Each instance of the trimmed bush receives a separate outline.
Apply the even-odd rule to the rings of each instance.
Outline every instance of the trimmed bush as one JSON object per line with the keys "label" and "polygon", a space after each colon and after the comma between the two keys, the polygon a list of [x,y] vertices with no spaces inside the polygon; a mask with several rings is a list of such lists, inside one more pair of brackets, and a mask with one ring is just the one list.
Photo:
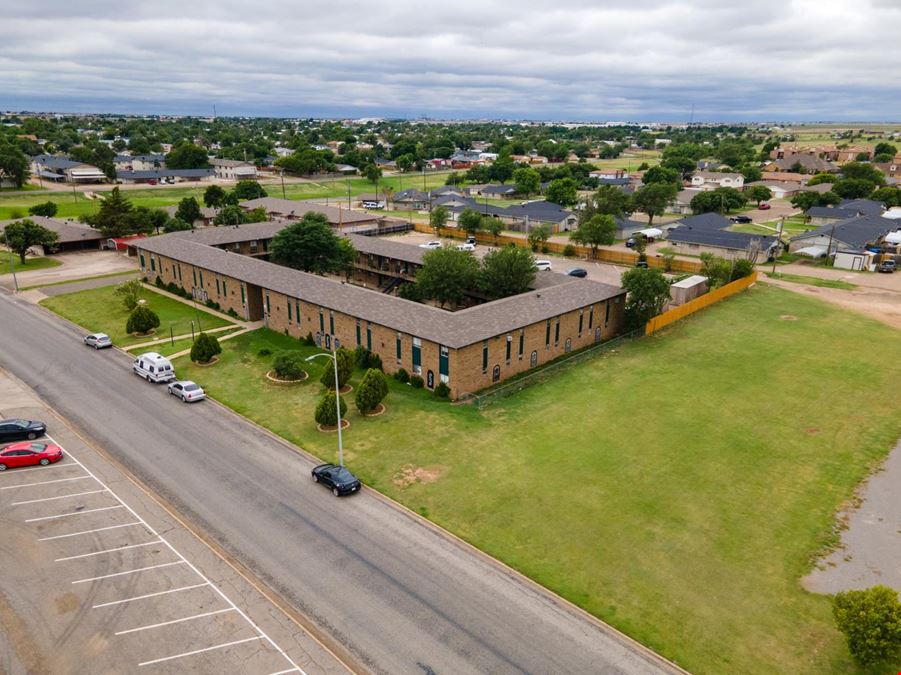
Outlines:
{"label": "trimmed bush", "polygon": [[155,285],[159,288],[164,289],[165,285],[160,276],[158,275],[155,280]]}
{"label": "trimmed bush", "polygon": [[[343,388],[347,384],[354,369],[354,353],[349,350],[342,347],[335,352],[337,363],[339,388]],[[335,381],[334,366],[329,362],[319,381],[326,387],[333,389],[335,385]]]}
{"label": "trimmed bush", "polygon": [[195,341],[191,348],[190,357],[192,361],[200,363],[208,363],[218,354],[222,352],[218,339],[213,335],[201,332]]}
{"label": "trimmed bush", "polygon": [[450,389],[448,385],[444,382],[440,382],[434,389],[434,394],[436,398],[447,399],[450,397]]}
{"label": "trimmed bush", "polygon": [[379,370],[383,370],[381,358],[363,346],[358,346],[354,353],[356,367],[364,370],[372,368]]}
{"label": "trimmed bush", "polygon": [[281,379],[292,380],[296,380],[302,378],[305,373],[302,367],[304,360],[303,356],[299,352],[293,351],[280,351],[275,357],[273,364],[273,369],[277,377]]}
{"label": "trimmed bush", "polygon": [[131,333],[145,334],[156,328],[160,325],[160,320],[157,314],[145,305],[137,305],[132,311],[127,321],[126,332]]}
{"label": "trimmed bush", "polygon": [[371,412],[378,406],[388,393],[387,377],[380,371],[370,367],[366,372],[359,386],[357,387],[355,397],[355,404],[361,414],[366,414]]}
{"label": "trimmed bush", "polygon": [[267,357],[271,355],[272,355],[272,353],[271,349],[267,348],[261,348],[257,353],[258,356],[263,357]]}
{"label": "trimmed bush", "polygon": [[129,312],[133,311],[138,304],[143,287],[141,281],[137,279],[131,279],[117,284],[114,293],[122,302],[125,307]]}
{"label": "trimmed bush", "polygon": [[753,273],[754,269],[754,265],[749,259],[740,259],[735,261],[732,271],[730,281],[734,281],[746,277]]}
{"label": "trimmed bush", "polygon": [[419,389],[424,387],[424,381],[422,377],[418,375],[411,376],[409,381],[413,388]]}
{"label": "trimmed bush", "polygon": [[240,319],[239,315],[238,314],[233,308],[229,308],[226,314],[235,319]]}
{"label": "trimmed bush", "polygon": [[[333,427],[337,426],[336,395],[333,390],[327,390],[320,401],[316,406],[314,418],[317,423],[323,426]],[[342,419],[346,415],[347,407],[345,400],[341,397],[340,402]]]}
{"label": "trimmed bush", "polygon": [[863,590],[853,590],[835,594],[833,601],[833,614],[837,627],[845,636],[851,655],[858,664],[864,667],[895,661],[901,656],[901,603],[895,590],[882,585]]}
{"label": "trimmed bush", "polygon": [[304,343],[308,346],[315,346],[315,343],[316,344],[311,332],[308,332],[308,333],[304,339]]}
{"label": "trimmed bush", "polygon": [[563,250],[563,255],[566,257],[576,257],[576,247],[571,244],[567,244]]}
{"label": "trimmed bush", "polygon": [[409,382],[409,375],[405,369],[399,368],[393,375],[394,379],[401,383],[405,383]]}

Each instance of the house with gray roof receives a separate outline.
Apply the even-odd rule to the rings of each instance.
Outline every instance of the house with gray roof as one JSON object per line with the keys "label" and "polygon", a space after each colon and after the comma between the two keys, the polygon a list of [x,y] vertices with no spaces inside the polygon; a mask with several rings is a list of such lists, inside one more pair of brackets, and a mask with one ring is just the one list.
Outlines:
{"label": "house with gray roof", "polygon": [[[58,241],[51,251],[44,251],[42,246],[33,247],[36,255],[44,255],[48,253],[65,252],[80,250],[100,248],[104,237],[99,231],[89,226],[74,220],[31,215],[27,217],[36,224],[56,233],[58,237]],[[23,219],[0,220],[0,232],[4,231],[7,226],[14,222],[18,222]]]}
{"label": "house with gray roof", "polygon": [[712,212],[707,212],[682,218],[666,224],[664,229],[674,229],[677,227],[684,226],[696,229],[717,230],[723,230],[729,227],[733,224],[731,220],[718,213]]}
{"label": "house with gray roof", "polygon": [[683,225],[669,232],[667,236],[668,245],[678,253],[698,256],[703,253],[709,253],[729,259],[748,258],[761,261],[780,256],[784,244],[777,237],[734,232],[706,227],[695,227]]}
{"label": "house with gray roof", "polygon": [[826,224],[790,238],[789,251],[794,252],[804,248],[821,249],[824,254],[830,255],[838,251],[862,250],[876,243],[888,233],[898,228],[899,224],[891,219],[863,215],[849,218]]}
{"label": "house with gray roof", "polygon": [[106,181],[106,176],[103,171],[96,166],[71,160],[63,156],[43,154],[32,157],[31,166],[31,172],[43,179],[54,181],[76,183],[93,183]]}

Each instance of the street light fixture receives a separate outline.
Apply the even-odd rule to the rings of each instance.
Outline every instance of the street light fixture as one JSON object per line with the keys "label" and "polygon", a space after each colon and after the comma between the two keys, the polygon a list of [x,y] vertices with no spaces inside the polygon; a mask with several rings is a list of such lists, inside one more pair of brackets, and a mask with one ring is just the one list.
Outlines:
{"label": "street light fixture", "polygon": [[[330,358],[334,364],[337,425],[339,461],[339,466],[344,467],[343,456],[342,431],[342,425],[340,404],[339,381],[336,353],[334,350],[330,353],[317,353],[306,358],[305,361],[309,362],[318,357],[323,357]],[[331,343],[334,345],[334,338]]]}

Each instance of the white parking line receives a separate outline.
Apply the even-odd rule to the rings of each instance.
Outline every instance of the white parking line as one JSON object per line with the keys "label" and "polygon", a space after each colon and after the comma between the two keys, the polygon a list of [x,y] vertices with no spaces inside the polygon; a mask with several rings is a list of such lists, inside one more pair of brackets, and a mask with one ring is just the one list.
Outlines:
{"label": "white parking line", "polygon": [[178,560],[180,561],[175,561],[137,569],[109,574],[90,578],[83,579],[71,582],[73,585],[78,584],[115,577],[127,575],[154,569],[184,564],[184,561]]}
{"label": "white parking line", "polygon": [[47,541],[71,537],[102,531],[143,524],[139,522],[129,523],[111,526],[84,531],[42,538],[41,538],[36,541]]}
{"label": "white parking line", "polygon": [[188,621],[218,614],[235,611],[230,607],[218,610],[174,620],[125,630],[114,633],[114,635],[122,635],[160,627]]}
{"label": "white parking line", "polygon": [[263,639],[263,635],[259,635],[253,637],[221,644],[214,646],[183,653],[139,663],[138,666],[145,666],[172,660],[201,653],[212,651],[239,644]]}
{"label": "white parking line", "polygon": [[44,471],[56,468],[65,468],[73,466],[69,463],[58,462],[45,466],[37,466],[25,468],[19,468],[12,472],[0,472],[0,475],[8,476],[11,475],[16,475],[24,472],[37,470]]}
{"label": "white parking line", "polygon": [[[210,581],[194,564],[189,561],[114,492],[99,479],[72,454],[68,452],[68,457],[76,463],[92,478],[103,487],[140,522],[134,524],[141,524],[153,535],[159,537],[160,541],[185,563],[196,575],[205,581],[196,587],[207,585],[249,624],[259,635],[257,639],[263,639],[267,642],[297,671],[304,675],[305,673],[271,637],[267,634],[217,586]],[[143,597],[150,597],[180,590],[186,590],[190,587],[169,591],[165,591],[155,594],[95,605],[94,608],[103,607],[118,604]],[[138,664],[145,665],[161,661],[159,660]],[[48,434],[48,439],[55,443],[53,439]],[[160,660],[168,660],[175,657],[168,657]],[[199,651],[208,651],[208,649]]]}
{"label": "white parking line", "polygon": [[97,490],[63,495],[39,499],[29,500],[10,503],[12,506],[17,505],[22,505],[50,501],[67,498],[101,493],[106,492],[105,488],[100,490]]}
{"label": "white parking line", "polygon": [[84,558],[91,557],[97,555],[114,552],[151,545],[157,543],[161,543],[161,539],[156,539],[151,541],[137,544],[129,545],[98,551],[55,559],[55,562],[60,562]]}
{"label": "white parking line", "polygon": [[275,673],[271,673],[268,675],[284,675],[287,673],[297,672],[298,669],[287,669],[289,670],[285,670],[279,671]]}
{"label": "white parking line", "polygon": [[92,608],[99,608],[121,604],[137,600],[164,595],[211,585],[209,581],[203,583],[197,584],[144,595],[93,605]]}
{"label": "white parking line", "polygon": [[8,486],[0,487],[0,490],[4,490],[41,485],[77,480],[87,478],[91,478],[94,476],[86,475],[84,476],[80,476],[68,478],[32,483],[28,483],[20,485]]}
{"label": "white parking line", "polygon": [[62,518],[78,515],[123,508],[120,504],[115,506],[101,507],[93,509],[70,512],[51,516],[47,516],[27,519],[23,522],[27,523]]}

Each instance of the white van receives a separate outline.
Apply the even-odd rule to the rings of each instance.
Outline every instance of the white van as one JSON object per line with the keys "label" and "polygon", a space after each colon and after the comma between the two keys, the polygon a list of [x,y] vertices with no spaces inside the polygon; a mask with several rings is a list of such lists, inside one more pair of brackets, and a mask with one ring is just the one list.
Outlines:
{"label": "white van", "polygon": [[133,363],[133,372],[148,381],[157,383],[164,382],[168,382],[176,379],[175,373],[171,363],[166,357],[154,352],[149,352],[139,356]]}

